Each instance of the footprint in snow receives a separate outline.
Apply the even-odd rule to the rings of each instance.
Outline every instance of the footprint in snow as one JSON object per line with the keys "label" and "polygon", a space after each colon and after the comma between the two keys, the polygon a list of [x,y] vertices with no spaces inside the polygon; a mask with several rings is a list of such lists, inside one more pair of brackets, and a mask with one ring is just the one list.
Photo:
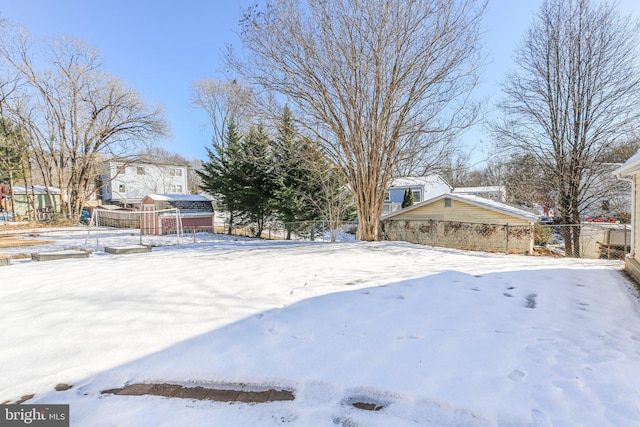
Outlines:
{"label": "footprint in snow", "polygon": [[533,423],[533,427],[552,427],[552,425],[547,415],[543,412],[537,409],[533,409],[531,414]]}
{"label": "footprint in snow", "polygon": [[510,380],[520,383],[524,382],[525,376],[526,378],[526,373],[518,369],[514,369],[508,376]]}
{"label": "footprint in snow", "polygon": [[407,335],[399,336],[396,338],[397,340],[412,339],[421,339],[424,337],[420,336],[411,334],[412,335]]}

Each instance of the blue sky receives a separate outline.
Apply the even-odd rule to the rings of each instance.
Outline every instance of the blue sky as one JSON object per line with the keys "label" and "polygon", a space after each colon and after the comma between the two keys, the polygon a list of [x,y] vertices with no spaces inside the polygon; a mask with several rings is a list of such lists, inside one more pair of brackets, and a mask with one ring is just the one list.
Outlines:
{"label": "blue sky", "polygon": [[[25,26],[33,36],[42,37],[64,34],[81,39],[99,50],[107,71],[119,77],[141,93],[147,103],[161,103],[173,128],[173,139],[164,143],[164,148],[190,158],[206,158],[204,147],[210,145],[211,131],[205,114],[193,108],[189,101],[192,82],[205,77],[219,77],[222,70],[220,54],[226,44],[238,45],[236,34],[242,9],[260,0],[185,0],[181,1],[117,0],[102,1],[88,0],[0,0],[0,17]],[[491,0],[485,22],[486,30],[486,51],[489,61],[482,74],[482,84],[478,87],[477,97],[495,97],[499,95],[499,85],[511,65],[511,55],[538,10],[541,0]],[[488,154],[490,141],[478,126],[462,136],[464,143],[473,153],[473,161],[482,161]],[[640,2],[636,0],[624,0],[620,2],[621,11],[640,17]]]}

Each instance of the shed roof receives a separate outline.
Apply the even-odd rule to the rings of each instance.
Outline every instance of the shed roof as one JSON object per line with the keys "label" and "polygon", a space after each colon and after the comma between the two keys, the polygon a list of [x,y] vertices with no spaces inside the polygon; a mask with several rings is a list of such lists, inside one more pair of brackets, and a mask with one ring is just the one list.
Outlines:
{"label": "shed roof", "polygon": [[206,197],[201,195],[179,194],[149,194],[143,198],[150,198],[155,201],[205,201],[209,202],[211,200]]}
{"label": "shed roof", "polygon": [[441,200],[445,198],[449,198],[474,205],[480,207],[493,211],[508,215],[531,222],[538,222],[538,217],[537,215],[517,207],[484,198],[467,194],[458,194],[446,193],[398,211],[392,213],[382,218],[383,220],[391,218],[432,203]]}

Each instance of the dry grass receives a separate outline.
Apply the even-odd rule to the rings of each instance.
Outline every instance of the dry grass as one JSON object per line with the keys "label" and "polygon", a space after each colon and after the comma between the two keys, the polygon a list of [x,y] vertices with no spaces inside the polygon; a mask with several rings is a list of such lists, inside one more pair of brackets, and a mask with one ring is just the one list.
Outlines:
{"label": "dry grass", "polygon": [[42,245],[52,243],[55,241],[47,240],[40,240],[26,239],[7,237],[0,237],[0,248],[4,248],[25,247]]}
{"label": "dry grass", "polygon": [[40,222],[0,222],[0,231],[21,230],[25,230],[37,228],[42,228],[51,227],[51,224]]}

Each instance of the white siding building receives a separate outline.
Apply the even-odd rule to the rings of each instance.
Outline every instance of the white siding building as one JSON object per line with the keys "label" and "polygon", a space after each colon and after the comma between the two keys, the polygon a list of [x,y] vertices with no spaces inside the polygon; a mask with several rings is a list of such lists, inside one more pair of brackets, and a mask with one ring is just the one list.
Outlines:
{"label": "white siding building", "polygon": [[120,161],[109,161],[105,163],[102,182],[105,183],[102,189],[102,198],[106,203],[119,204],[125,206],[138,205],[147,194],[190,194],[187,179],[187,166],[151,163],[128,163]]}

